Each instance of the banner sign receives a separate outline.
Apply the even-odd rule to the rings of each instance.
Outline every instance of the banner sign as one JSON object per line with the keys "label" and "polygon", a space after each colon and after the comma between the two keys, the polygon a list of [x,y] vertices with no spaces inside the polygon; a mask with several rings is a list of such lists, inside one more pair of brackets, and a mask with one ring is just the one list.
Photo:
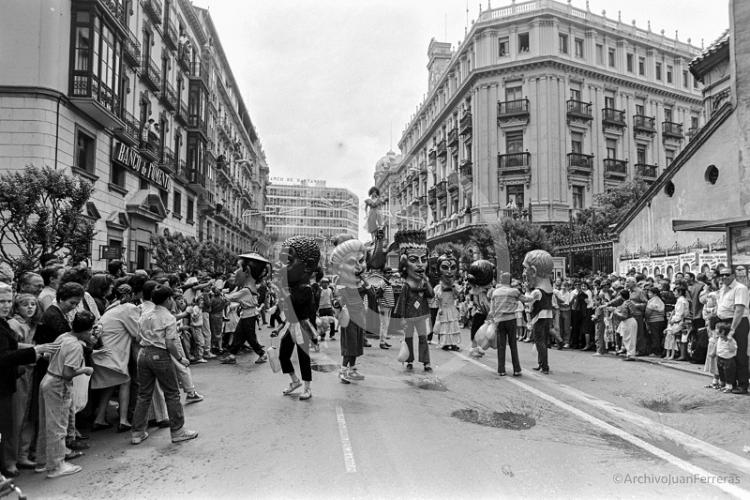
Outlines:
{"label": "banner sign", "polygon": [[167,191],[171,191],[172,180],[170,175],[150,161],[140,155],[137,149],[131,147],[115,139],[114,143],[112,160],[126,167],[155,184],[160,188]]}

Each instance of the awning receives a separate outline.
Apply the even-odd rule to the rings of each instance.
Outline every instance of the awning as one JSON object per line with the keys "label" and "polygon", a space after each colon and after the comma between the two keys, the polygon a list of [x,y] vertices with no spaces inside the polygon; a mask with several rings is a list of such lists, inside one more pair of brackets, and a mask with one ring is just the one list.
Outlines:
{"label": "awning", "polygon": [[673,231],[711,232],[724,232],[728,227],[735,226],[741,226],[750,224],[750,217],[745,216],[732,218],[720,219],[709,221],[681,220],[672,220]]}

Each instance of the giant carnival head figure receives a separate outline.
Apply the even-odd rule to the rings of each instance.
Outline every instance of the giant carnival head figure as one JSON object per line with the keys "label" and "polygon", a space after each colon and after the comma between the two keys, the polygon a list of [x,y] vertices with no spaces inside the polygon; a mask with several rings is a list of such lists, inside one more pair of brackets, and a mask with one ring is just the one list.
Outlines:
{"label": "giant carnival head figure", "polygon": [[551,286],[551,277],[553,270],[553,262],[552,257],[547,251],[541,250],[532,250],[526,254],[523,261],[524,273],[527,279],[529,287],[534,288],[544,284]]}
{"label": "giant carnival head figure", "polygon": [[441,282],[445,285],[452,285],[458,274],[458,261],[452,250],[447,250],[447,251],[439,255],[437,261],[438,270]]}
{"label": "giant carnival head figure", "polygon": [[338,284],[349,287],[354,287],[358,286],[362,272],[364,272],[366,267],[365,256],[365,247],[363,243],[349,235],[341,235],[335,239],[335,245],[330,258],[332,268],[339,276]]}
{"label": "giant carnival head figure", "polygon": [[318,270],[321,253],[318,245],[314,238],[303,236],[295,236],[287,239],[283,242],[279,258],[281,263],[281,267],[279,271],[280,279],[282,283],[291,286],[308,283],[312,275]]}
{"label": "giant carnival head figure", "polygon": [[270,262],[264,257],[257,253],[253,253],[243,254],[238,256],[237,264],[238,268],[235,274],[234,279],[235,284],[239,287],[243,287],[250,283],[254,284],[266,277],[270,271]]}
{"label": "giant carnival head figure", "polygon": [[467,280],[470,285],[478,287],[485,287],[491,284],[495,274],[494,265],[489,261],[480,259],[471,263],[468,270]]}
{"label": "giant carnival head figure", "polygon": [[425,274],[428,264],[428,251],[426,243],[426,233],[422,230],[403,230],[397,232],[394,236],[394,245],[398,248],[399,258],[399,271],[403,277],[415,284],[420,282],[426,278]]}

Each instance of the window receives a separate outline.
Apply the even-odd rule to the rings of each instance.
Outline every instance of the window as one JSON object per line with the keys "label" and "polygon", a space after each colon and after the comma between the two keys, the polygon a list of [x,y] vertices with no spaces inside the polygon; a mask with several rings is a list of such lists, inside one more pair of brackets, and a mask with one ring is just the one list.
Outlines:
{"label": "window", "polygon": [[585,200],[585,190],[584,186],[574,185],[572,188],[572,203],[574,209],[583,209]]}
{"label": "window", "polygon": [[518,35],[518,39],[519,53],[529,52],[530,48],[529,43],[529,33],[522,33]]}
{"label": "window", "polygon": [[125,189],[126,177],[126,169],[120,165],[112,162],[111,173],[110,184]]}
{"label": "window", "polygon": [[573,153],[581,154],[583,147],[583,134],[579,132],[571,132],[571,149]]}
{"label": "window", "polygon": [[568,35],[566,34],[559,34],[559,52],[562,54],[568,54]]}
{"label": "window", "polygon": [[583,58],[584,56],[584,44],[583,39],[576,38],[574,44],[575,42],[575,57],[579,58]]}
{"label": "window", "polygon": [[626,60],[627,64],[627,71],[632,73],[634,70],[634,56],[632,53],[628,53],[627,56]]}
{"label": "window", "polygon": [[636,104],[635,106],[636,114],[640,116],[644,116],[645,114],[645,109],[643,104]]}
{"label": "window", "polygon": [[79,129],[76,129],[76,142],[75,167],[86,172],[93,174],[95,173],[95,138]]}
{"label": "window", "polygon": [[687,70],[683,70],[682,75],[682,84],[684,88],[688,88],[689,84],[689,79],[688,72]]}
{"label": "window", "polygon": [[187,201],[187,205],[186,216],[187,222],[193,222],[194,220],[194,200],[190,198],[189,197]]}
{"label": "window", "polygon": [[182,196],[179,191],[175,190],[173,198],[173,216],[177,217],[181,217],[182,210]]}
{"label": "window", "polygon": [[669,65],[667,65],[666,76],[666,82],[670,85],[673,81],[673,66]]}
{"label": "window", "polygon": [[673,115],[672,108],[668,107],[664,107],[664,120],[668,122],[672,122],[673,120]]}
{"label": "window", "polygon": [[514,184],[512,185],[508,185],[506,189],[506,208],[511,208],[516,207],[520,208],[524,207],[524,184]]}
{"label": "window", "polygon": [[509,41],[508,37],[501,37],[503,38],[499,38],[498,45],[498,49],[499,57],[504,57],[508,55],[509,53]]}
{"label": "window", "polygon": [[604,64],[603,55],[604,53],[602,44],[596,44],[596,62],[599,66]]}
{"label": "window", "polygon": [[168,207],[168,191],[160,189],[159,190],[159,195],[163,204],[165,208]]}
{"label": "window", "polygon": [[691,116],[691,124],[690,128],[693,130],[697,130],[699,126],[699,118],[696,116]]}
{"label": "window", "polygon": [[646,147],[643,145],[639,145],[638,144],[636,154],[637,152],[637,163],[640,164],[646,164]]}
{"label": "window", "polygon": [[655,76],[656,80],[661,80],[662,78],[662,63],[658,62],[656,62],[655,67]]}
{"label": "window", "polygon": [[604,100],[606,109],[615,109],[615,100],[614,96],[605,96]]}
{"label": "window", "polygon": [[580,89],[572,88],[570,90],[571,99],[577,101],[581,101],[581,93]]}
{"label": "window", "polygon": [[614,68],[616,65],[616,49],[614,48],[609,48],[608,51],[608,66]]}
{"label": "window", "polygon": [[638,62],[638,72],[640,76],[644,76],[645,74],[645,58],[643,57],[639,57]]}
{"label": "window", "polygon": [[714,165],[710,165],[706,170],[704,177],[707,182],[713,185],[717,182],[719,174],[718,168]]}
{"label": "window", "polygon": [[522,93],[522,89],[521,85],[516,87],[506,87],[505,93],[506,101],[518,100],[523,98]]}
{"label": "window", "polygon": [[606,139],[606,144],[607,158],[609,159],[613,159],[617,158],[617,143],[616,139]]}
{"label": "window", "polygon": [[506,154],[515,154],[523,152],[523,132],[508,132],[506,135]]}

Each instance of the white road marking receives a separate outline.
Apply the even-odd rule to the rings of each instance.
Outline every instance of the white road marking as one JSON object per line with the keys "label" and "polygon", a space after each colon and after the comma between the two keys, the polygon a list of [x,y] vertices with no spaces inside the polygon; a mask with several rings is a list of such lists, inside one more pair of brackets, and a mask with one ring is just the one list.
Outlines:
{"label": "white road marking", "polygon": [[356,464],[353,451],[349,437],[347,426],[343,410],[340,406],[336,407],[337,420],[344,459],[346,471],[348,473],[357,473]]}
{"label": "white road marking", "polygon": [[[685,471],[691,474],[706,478],[706,481],[727,493],[738,498],[750,499],[750,492],[736,486],[723,482],[725,478],[717,476],[703,469],[677,457],[619,428],[590,415],[574,407],[527,384],[515,379],[507,378],[508,381],[544,400],[575,415],[580,418],[617,436]],[[488,371],[495,373],[495,369],[456,351],[456,355]],[[604,408],[606,412],[611,410]]]}

